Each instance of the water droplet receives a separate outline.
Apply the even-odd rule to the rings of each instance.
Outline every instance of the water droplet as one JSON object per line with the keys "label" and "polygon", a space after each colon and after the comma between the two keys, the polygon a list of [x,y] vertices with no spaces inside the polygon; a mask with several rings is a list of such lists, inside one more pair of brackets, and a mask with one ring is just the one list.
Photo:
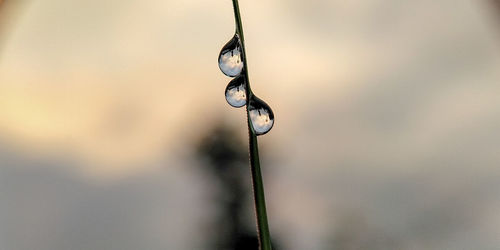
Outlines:
{"label": "water droplet", "polygon": [[233,38],[223,47],[219,55],[218,63],[219,61],[219,67],[224,74],[228,76],[233,77],[239,75],[243,69],[242,52],[240,40],[236,33]]}
{"label": "water droplet", "polygon": [[246,96],[245,79],[245,75],[241,75],[229,82],[228,86],[226,88],[225,93],[226,101],[233,107],[239,108],[240,107],[244,106],[246,103]]}
{"label": "water droplet", "polygon": [[265,102],[258,98],[253,96],[249,103],[248,110],[252,126],[257,135],[261,135],[266,133],[270,131],[273,126],[274,122],[274,115],[271,109]]}

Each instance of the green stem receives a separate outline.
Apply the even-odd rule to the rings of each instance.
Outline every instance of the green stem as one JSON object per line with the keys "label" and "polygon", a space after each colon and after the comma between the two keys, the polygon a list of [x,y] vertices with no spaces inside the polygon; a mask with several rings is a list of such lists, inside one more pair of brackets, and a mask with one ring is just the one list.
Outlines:
{"label": "green stem", "polygon": [[264,190],[263,181],[260,167],[257,136],[251,132],[250,127],[251,126],[249,123],[249,138],[250,158],[252,177],[255,205],[257,221],[257,227],[259,243],[261,250],[271,250],[271,242],[269,229],[266,208]]}
{"label": "green stem", "polygon": [[250,87],[246,57],[243,29],[242,24],[239,7],[238,0],[232,0],[233,4],[236,26],[236,32],[240,39],[242,52],[241,53],[243,64],[243,74],[245,74],[246,80],[246,96],[247,106],[246,110],[249,135],[249,145],[250,163],[252,178],[253,189],[257,224],[257,228],[259,244],[261,250],[272,250],[271,246],[271,242],[266,209],[263,180],[261,172],[258,149],[258,142],[256,134],[253,129],[250,118],[248,107],[249,101],[253,94]]}

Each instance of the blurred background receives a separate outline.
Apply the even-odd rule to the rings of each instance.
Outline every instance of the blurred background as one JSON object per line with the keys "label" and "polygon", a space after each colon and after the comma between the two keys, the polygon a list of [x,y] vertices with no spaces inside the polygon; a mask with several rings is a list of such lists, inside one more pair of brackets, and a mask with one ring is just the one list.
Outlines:
{"label": "blurred background", "polygon": [[[272,107],[277,118],[274,128],[259,140],[273,242],[277,250],[425,249],[436,250],[500,250],[500,2],[483,0],[312,0],[240,1],[251,82],[254,92]],[[223,92],[230,79],[218,71],[217,53],[235,32],[231,1],[135,0],[3,0],[0,6],[0,250],[156,250],[255,249],[255,228],[247,154],[245,110],[231,108],[225,101]]]}

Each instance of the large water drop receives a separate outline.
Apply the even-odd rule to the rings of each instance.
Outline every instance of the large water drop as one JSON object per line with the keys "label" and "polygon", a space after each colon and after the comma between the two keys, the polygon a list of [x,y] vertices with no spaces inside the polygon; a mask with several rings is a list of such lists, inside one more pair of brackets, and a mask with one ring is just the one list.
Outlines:
{"label": "large water drop", "polygon": [[230,81],[227,87],[226,88],[225,93],[226,101],[232,106],[238,108],[244,106],[246,103],[246,88],[245,75],[241,75]]}
{"label": "large water drop", "polygon": [[273,126],[274,122],[274,115],[270,107],[263,101],[257,97],[253,96],[249,102],[248,109],[250,119],[253,129],[257,135],[261,135],[266,133],[270,131]]}
{"label": "large water drop", "polygon": [[219,67],[224,74],[228,76],[232,77],[236,76],[240,74],[243,68],[242,53],[242,49],[241,45],[240,40],[236,33],[233,38],[223,47],[219,55],[218,63],[219,61]]}

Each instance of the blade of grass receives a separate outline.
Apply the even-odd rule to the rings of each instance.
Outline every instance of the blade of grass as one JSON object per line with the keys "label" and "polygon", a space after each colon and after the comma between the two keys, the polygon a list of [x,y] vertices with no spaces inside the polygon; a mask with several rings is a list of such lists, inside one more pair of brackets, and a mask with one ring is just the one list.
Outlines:
{"label": "blade of grass", "polygon": [[244,67],[243,72],[246,78],[247,118],[249,137],[249,153],[254,197],[257,226],[257,230],[259,242],[259,249],[264,250],[271,250],[271,242],[267,216],[266,205],[265,200],[263,179],[262,177],[260,165],[258,147],[258,142],[256,134],[252,127],[248,107],[249,101],[253,94],[250,87],[248,74],[248,70],[246,58],[243,29],[242,24],[239,7],[238,0],[232,0],[236,25],[236,32],[240,39],[242,51],[241,54]]}
{"label": "blade of grass", "polygon": [[[258,145],[257,136],[251,132],[249,132],[249,142],[251,170],[252,174],[253,190],[254,194],[257,224],[258,235],[260,248],[262,250],[271,250],[271,242],[269,229],[267,215],[265,200],[264,189],[260,166],[258,149]],[[249,130],[251,125],[249,123]]]}

